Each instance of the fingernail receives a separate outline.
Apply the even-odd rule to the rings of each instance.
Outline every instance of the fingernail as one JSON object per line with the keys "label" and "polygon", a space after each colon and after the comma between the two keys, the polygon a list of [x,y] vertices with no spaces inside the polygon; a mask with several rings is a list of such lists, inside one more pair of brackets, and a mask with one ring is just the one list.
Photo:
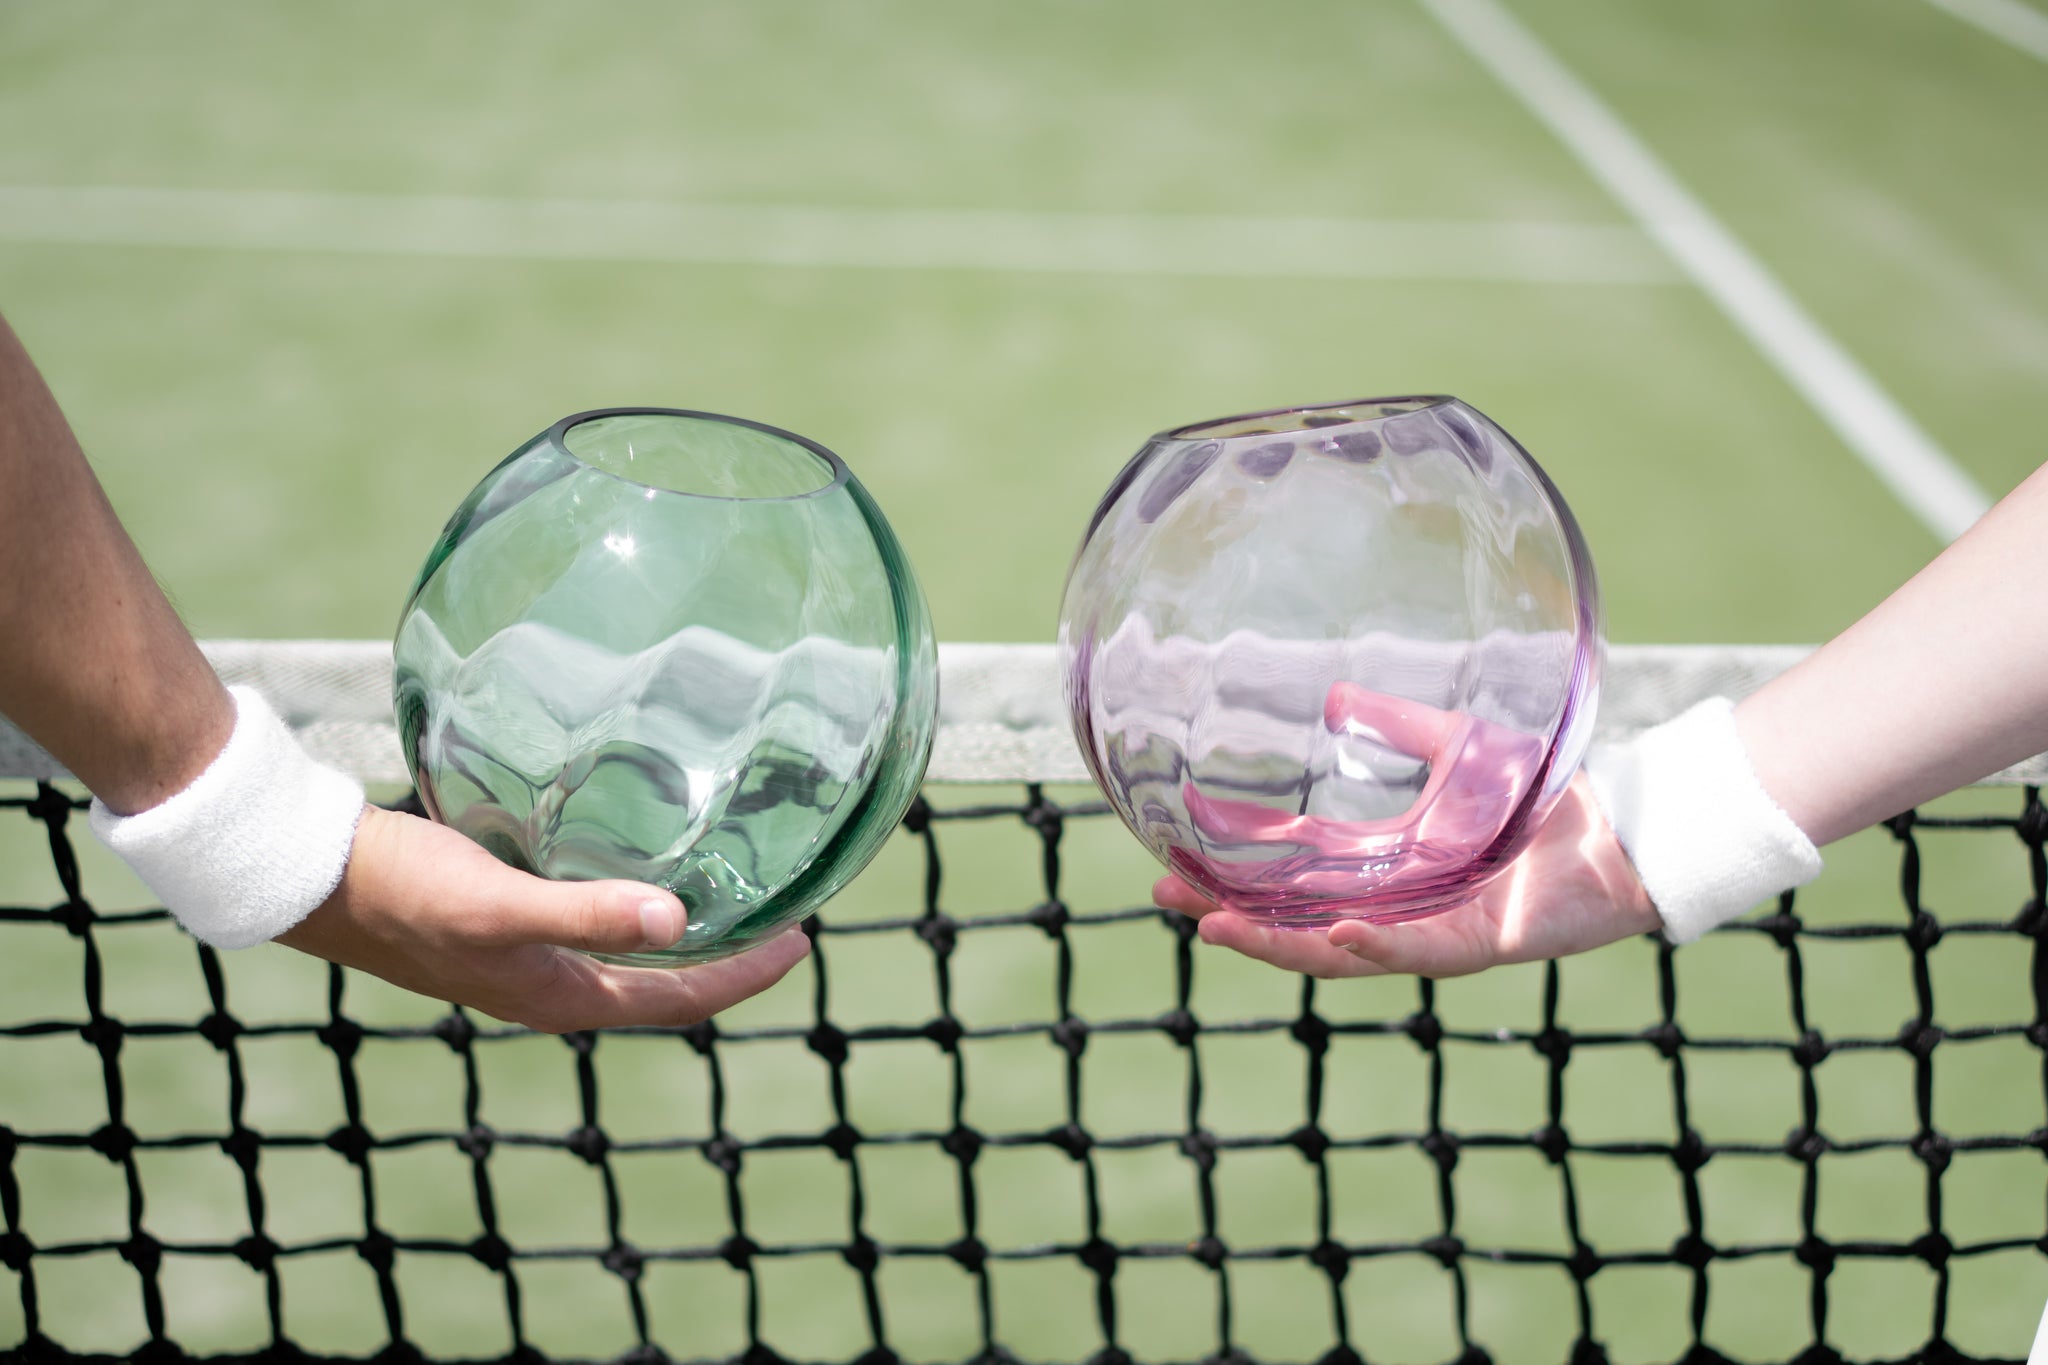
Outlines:
{"label": "fingernail", "polygon": [[661,948],[671,946],[679,940],[685,930],[685,918],[678,903],[667,898],[651,897],[642,901],[639,907],[639,915],[645,942],[651,947]]}

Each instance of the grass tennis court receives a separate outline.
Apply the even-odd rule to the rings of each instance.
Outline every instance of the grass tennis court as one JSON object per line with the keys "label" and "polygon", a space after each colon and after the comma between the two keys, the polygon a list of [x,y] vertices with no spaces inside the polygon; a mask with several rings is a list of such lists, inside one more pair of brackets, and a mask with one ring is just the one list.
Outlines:
{"label": "grass tennis court", "polygon": [[[1250,409],[1411,391],[1456,393],[1522,439],[1567,495],[1595,552],[1615,642],[1813,642],[1833,633],[1926,561],[1940,540],[1806,397],[1801,374],[1724,312],[1725,265],[1702,280],[1609,185],[1634,163],[1552,131],[1522,25],[1965,478],[1995,498],[2037,465],[2048,348],[2048,62],[1989,0],[1722,0],[1704,5],[1508,0],[1406,0],[647,3],[141,7],[20,0],[0,15],[0,305],[43,368],[150,562],[201,637],[387,638],[418,561],[454,503],[504,453],[567,412],[633,402],[733,413],[798,431],[841,453],[893,519],[947,641],[1049,640],[1066,561],[1106,480],[1152,431]],[[856,1280],[838,1254],[783,1257],[764,1276],[766,1336],[791,1360],[852,1360],[869,1347]],[[704,1062],[672,1040],[606,1038],[596,1052],[614,1136],[706,1132]],[[0,1128],[87,1133],[106,1119],[94,1052],[75,1036],[0,1039]],[[1778,950],[1758,935],[1682,953],[1686,1029],[1782,1038],[1789,1030]],[[1393,1256],[1354,1269],[1345,1290],[1373,1362],[1453,1358],[1442,1268]],[[1784,1255],[1718,1263],[1708,1339],[1734,1359],[1780,1359],[1808,1340],[1805,1272]],[[1828,1035],[1890,1037],[1912,1008],[1904,948],[1848,939],[1807,950],[1810,1022]],[[1195,1360],[1218,1350],[1212,1272],[1162,1257],[1119,1269],[1123,1345],[1141,1360]],[[1007,1347],[1026,1360],[1073,1360],[1099,1349],[1091,1276],[1069,1259],[1009,1263],[995,1305]],[[437,1356],[507,1352],[499,1278],[459,1259],[402,1256],[409,1338]],[[1577,1310],[1555,1265],[1473,1271],[1472,1334],[1500,1362],[1562,1360]],[[345,1249],[288,1263],[287,1330],[309,1352],[368,1356],[390,1340],[362,1259]],[[1470,1244],[1557,1250],[1556,1171],[1528,1150],[1467,1157],[1460,1227]],[[2006,1036],[1943,1052],[1948,1128],[2018,1134],[2046,1126],[2037,1048]],[[22,1147],[13,1160],[39,1245],[122,1236],[125,1193],[97,1153]],[[1183,1124],[1185,1054],[1162,1037],[1096,1039],[1085,1112],[1100,1135]],[[1021,1146],[983,1157],[984,1237],[1006,1247],[1079,1240],[1074,1162]],[[955,964],[955,1011],[977,1027],[1046,1017],[1055,968],[1047,935],[1024,926],[970,935]],[[754,1159],[750,1231],[763,1243],[828,1244],[848,1237],[846,1163],[804,1148]],[[571,1262],[522,1267],[528,1339],[544,1352],[606,1358],[633,1346],[611,1276]],[[1310,1359],[1331,1344],[1324,1281],[1284,1257],[1237,1271],[1233,1344],[1258,1360]],[[220,1130],[219,1057],[193,1039],[133,1039],[124,1055],[132,1126],[144,1134]],[[1148,921],[1081,928],[1077,1013],[1124,1020],[1167,1009],[1173,938]],[[39,1286],[46,1330],[79,1351],[127,1352],[144,1336],[128,1266],[103,1254],[54,1259]],[[846,1028],[930,1017],[930,956],[885,934],[827,941],[835,1019]],[[601,1242],[590,1168],[555,1149],[496,1155],[508,1233],[548,1246]],[[2029,1249],[1958,1261],[1955,1343],[1986,1356],[2023,1356],[2048,1282]],[[747,1137],[821,1131],[817,1060],[796,1039],[751,1043],[728,1061],[729,1127]],[[1829,1341],[1851,1360],[1903,1358],[1926,1336],[1927,1269],[1839,1271]],[[466,1157],[427,1141],[374,1163],[392,1234],[463,1241],[477,1234]],[[676,1358],[722,1358],[745,1345],[731,1270],[718,1261],[661,1264],[647,1279],[656,1335]],[[437,1042],[366,1047],[366,1109],[383,1132],[443,1132],[460,1121],[463,1077]],[[1797,1100],[1783,1057],[1727,1054],[1692,1075],[1694,1122],[1718,1140],[1781,1142]],[[1305,1163],[1283,1148],[1220,1160],[1226,1236],[1250,1246],[1314,1241]],[[1944,1185],[1955,1241],[2041,1236],[2040,1151],[1960,1158]],[[1691,1339],[1682,1282],[1620,1265],[1590,1282],[1601,1337],[1616,1361],[1673,1360]],[[969,1050],[977,1124],[1023,1130],[1065,1121],[1059,1052],[1029,1035]],[[357,1170],[319,1145],[264,1157],[277,1239],[360,1236]],[[1624,1051],[1574,1062],[1575,1139],[1669,1138],[1668,1078]],[[1301,1122],[1302,1074],[1262,1064],[1253,1039],[1204,1042],[1207,1115],[1218,1131],[1282,1132]],[[577,1124],[573,1052],[554,1039],[496,1044],[484,1092],[502,1129],[559,1132]],[[1033,842],[1013,826],[946,833],[948,914],[1010,913],[1043,895]],[[174,1335],[194,1354],[258,1350],[268,1339],[258,1281],[173,1257]],[[193,1021],[208,1009],[189,947],[165,929],[104,934],[124,1018]],[[1926,1228],[1908,1156],[1882,1150],[1833,1164],[1822,1215],[1843,1242]],[[684,1151],[618,1159],[636,1238],[682,1244],[723,1198],[712,1166]],[[893,1345],[910,1360],[960,1360],[977,1348],[956,1268],[899,1264],[885,1290]],[[166,1241],[230,1241],[248,1228],[231,1166],[157,1151],[149,1222]],[[1186,1158],[1149,1147],[1100,1156],[1119,1241],[1188,1241]],[[249,1042],[255,1106],[282,1130],[322,1134],[339,1121],[331,1058],[307,1037]],[[853,1100],[864,1133],[944,1129],[929,1044],[856,1047]],[[1346,1160],[1343,1238],[1400,1240],[1435,1217],[1422,1157],[1393,1149]],[[77,1015],[77,947],[42,927],[0,924],[0,1025]],[[1670,1246],[1671,1167],[1613,1159],[1579,1171],[1602,1250]],[[862,1153],[871,1236],[943,1243],[957,1214],[908,1144]],[[1939,946],[1935,999],[1949,1027],[2029,1017],[2027,968],[1956,937]],[[1911,1131],[1911,1071],[1898,1056],[1845,1053],[1819,1070],[1840,1138]],[[1447,1124],[1522,1133],[1543,1121],[1539,1060],[1469,1047]],[[1076,912],[1140,905],[1154,869],[1118,828],[1075,825],[1060,890]],[[1654,951],[1630,943],[1562,969],[1574,1028],[1655,1015]],[[244,1022],[324,1019],[325,973],[281,949],[230,958],[229,992]],[[2029,894],[2022,864],[1929,836],[1929,900],[2004,918]],[[1353,1134],[1415,1128],[1416,1056],[1349,1038],[1384,1090],[1332,1086],[1325,1121]],[[1793,1237],[1790,1162],[1709,1164],[1731,1242]],[[1436,1010],[1460,1030],[1536,1028],[1543,977],[1532,968],[1439,986]],[[1824,922],[1897,902],[1886,835],[1844,844],[1806,913]],[[1205,956],[1196,1006],[1204,1018],[1292,1018],[1299,982]],[[922,854],[902,840],[832,910],[836,923],[892,917],[921,898]],[[0,830],[0,903],[57,898],[35,834]],[[1318,987],[1331,1020],[1405,1016],[1416,984]],[[809,1027],[808,980],[734,1011],[736,1028]],[[419,1024],[438,1011],[358,982],[355,1018]],[[0,1354],[23,1334],[17,1278],[0,1263]],[[86,849],[101,904],[141,903]],[[2016,796],[1990,792],[1954,804],[2011,813]]]}

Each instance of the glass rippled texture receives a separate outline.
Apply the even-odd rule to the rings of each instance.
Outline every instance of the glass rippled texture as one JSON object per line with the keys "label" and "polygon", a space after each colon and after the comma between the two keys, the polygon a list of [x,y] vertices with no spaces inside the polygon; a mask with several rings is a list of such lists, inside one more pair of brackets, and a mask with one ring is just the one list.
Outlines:
{"label": "glass rippled texture", "polygon": [[1059,635],[1073,730],[1099,786],[1125,822],[1168,868],[1221,904],[1278,927],[1319,928],[1349,917],[1386,922],[1432,914],[1471,899],[1532,835],[1576,772],[1590,736],[1605,648],[1591,557],[1571,513],[1547,477],[1506,432],[1455,398],[1425,395],[1263,413],[1185,427],[1153,437],[1120,473],[1101,501],[1068,574]]}
{"label": "glass rippled texture", "polygon": [[936,649],[923,596],[902,550],[876,505],[836,455],[800,437],[734,418],[671,410],[613,410],[567,417],[504,460],[461,504],[428,556],[401,618],[394,645],[396,711],[406,758],[427,811],[512,865],[556,879],[630,878],[672,889],[689,909],[687,934],[675,949],[616,958],[646,965],[680,965],[734,954],[809,914],[871,860],[917,794],[936,726]]}

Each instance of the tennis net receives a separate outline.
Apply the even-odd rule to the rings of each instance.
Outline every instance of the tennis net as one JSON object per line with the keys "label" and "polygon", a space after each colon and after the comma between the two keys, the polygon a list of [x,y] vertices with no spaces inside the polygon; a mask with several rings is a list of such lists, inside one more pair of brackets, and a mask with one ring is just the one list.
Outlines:
{"label": "tennis net", "polygon": [[[814,955],[780,987],[700,1026],[538,1037],[273,947],[222,955],[185,938],[81,831],[76,790],[44,754],[0,729],[0,1354],[0,1359],[897,1362],[1251,1363],[2020,1360],[2048,1292],[2048,973],[2043,759],[1833,847],[1821,881],[1682,950],[1647,939],[1462,980],[1306,981],[1207,948],[1145,899],[1155,868],[1096,797],[1067,736],[1051,650],[1017,645],[943,648],[942,727],[926,791],[878,862],[813,922]],[[315,751],[397,798],[405,777],[388,717],[389,650],[375,644],[222,642],[207,647],[223,676],[262,687]],[[1656,722],[1709,692],[1745,693],[1800,650],[1615,649],[1601,723],[1610,735]]]}

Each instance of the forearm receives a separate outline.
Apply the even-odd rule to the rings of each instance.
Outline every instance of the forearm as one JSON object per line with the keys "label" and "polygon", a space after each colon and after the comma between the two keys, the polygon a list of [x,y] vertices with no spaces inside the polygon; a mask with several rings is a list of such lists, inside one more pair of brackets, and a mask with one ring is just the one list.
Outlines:
{"label": "forearm", "polygon": [[1738,730],[1763,787],[1819,846],[2048,749],[2048,465],[2043,466],[1919,574],[1840,636],[1742,702],[1735,711]]}
{"label": "forearm", "polygon": [[0,642],[0,711],[45,747],[109,807],[123,814],[151,807],[181,789],[218,755],[234,725],[233,703],[126,535],[50,392],[12,330],[0,319]]}

